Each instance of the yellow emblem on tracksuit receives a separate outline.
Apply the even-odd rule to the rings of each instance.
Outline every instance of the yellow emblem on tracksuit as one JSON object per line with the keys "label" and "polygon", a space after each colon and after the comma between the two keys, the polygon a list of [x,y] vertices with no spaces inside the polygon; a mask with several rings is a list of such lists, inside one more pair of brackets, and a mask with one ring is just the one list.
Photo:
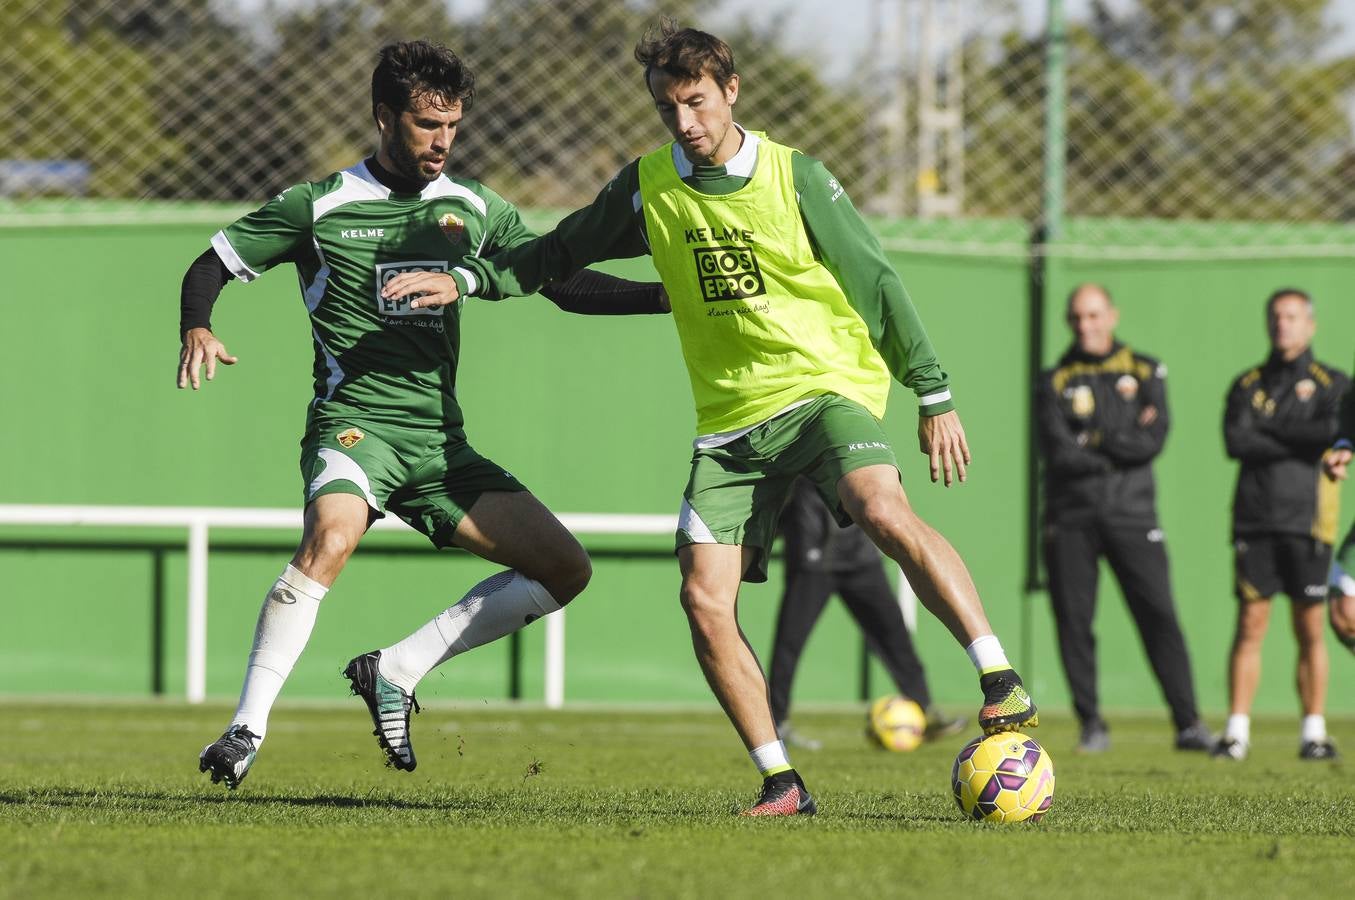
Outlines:
{"label": "yellow emblem on tracksuit", "polygon": [[1080,418],[1090,418],[1095,410],[1095,401],[1092,389],[1089,385],[1078,385],[1069,389],[1068,395],[1070,400],[1073,414]]}

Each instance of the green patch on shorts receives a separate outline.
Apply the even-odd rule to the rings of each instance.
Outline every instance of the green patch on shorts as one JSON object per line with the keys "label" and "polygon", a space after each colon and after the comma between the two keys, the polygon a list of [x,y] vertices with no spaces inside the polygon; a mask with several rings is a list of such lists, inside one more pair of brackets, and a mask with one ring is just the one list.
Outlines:
{"label": "green patch on shorts", "polygon": [[841,525],[851,523],[838,498],[837,483],[848,472],[880,463],[898,468],[897,461],[880,422],[860,404],[832,393],[756,426],[750,433],[718,448],[696,449],[684,498],[697,520],[680,522],[676,538],[677,547],[699,542],[739,545],[757,550],[743,580],[763,583],[767,578],[767,562],[781,511],[795,477],[802,474],[810,478]]}
{"label": "green patch on shorts", "polygon": [[301,469],[306,503],[328,493],[345,493],[363,497],[377,519],[389,511],[428,537],[436,547],[450,547],[457,526],[482,493],[493,491],[522,492],[528,489],[506,470],[476,452],[459,432],[444,432],[426,429],[403,429],[380,424],[348,422],[315,422],[302,440]]}
{"label": "green patch on shorts", "polygon": [[1337,562],[1346,573],[1355,575],[1355,525],[1354,523],[1335,553],[1335,558]]}

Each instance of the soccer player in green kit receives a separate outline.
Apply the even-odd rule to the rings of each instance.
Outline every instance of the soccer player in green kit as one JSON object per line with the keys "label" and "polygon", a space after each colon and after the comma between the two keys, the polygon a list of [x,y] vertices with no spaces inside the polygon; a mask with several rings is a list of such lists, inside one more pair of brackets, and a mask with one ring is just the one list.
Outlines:
{"label": "soccer player in green kit", "polygon": [[[247,774],[266,733],[271,708],[309,637],[321,602],[371,522],[389,510],[423,533],[438,547],[458,546],[507,569],[472,587],[461,600],[401,642],[354,658],[343,673],[366,702],[389,765],[408,771],[416,765],[408,728],[415,686],[425,673],[453,656],[506,635],[570,602],[590,581],[590,561],[580,544],[516,478],[476,452],[466,440],[455,382],[460,343],[458,305],[421,309],[407,297],[383,296],[382,285],[404,273],[444,271],[466,253],[499,251],[534,237],[511,205],[478,182],[443,173],[460,121],[473,99],[473,76],[452,51],[419,40],[383,47],[372,81],[373,114],[381,138],[377,154],[323,180],[296,185],[215,235],[210,249],[194,262],[183,282],[178,386],[199,389],[201,367],[212,380],[216,364],[237,362],[210,329],[210,311],[226,280],[251,281],[273,265],[290,262],[296,266],[314,337],[314,392],[301,453],[305,508],[301,547],[265,596],[237,710],[225,734],[202,750],[199,768],[234,789]],[[621,313],[637,302],[645,311],[662,312],[661,289],[582,271],[561,285],[553,301],[576,312],[593,303]]]}
{"label": "soccer player in green kit", "polygon": [[1036,709],[994,636],[966,567],[949,543],[913,513],[902,488],[895,456],[880,425],[892,375],[920,396],[920,443],[930,458],[932,480],[964,480],[970,456],[945,377],[901,282],[839,184],[821,163],[733,123],[740,83],[728,45],[712,35],[666,22],[635,49],[660,116],[675,140],[625,167],[590,206],[567,216],[553,232],[508,251],[464,260],[449,273],[409,273],[390,280],[383,295],[433,309],[463,296],[500,297],[527,294],[593,261],[651,254],[671,303],[697,406],[698,436],[677,535],[682,601],[702,671],[765,780],[750,815],[813,814],[816,806],[776,735],[761,670],[736,621],[739,581],[764,581],[777,516],[795,475],[807,474],[841,521],[854,520],[904,571],[926,605],[965,647],[979,672],[984,699],[979,725],[990,732],[1037,724]]}
{"label": "soccer player in green kit", "polygon": [[[1355,654],[1355,525],[1352,526],[1334,555],[1328,602],[1329,621],[1338,640]],[[1337,439],[1323,458],[1323,469],[1326,477],[1338,482],[1348,479],[1350,465],[1355,456],[1355,387],[1350,387],[1343,398]]]}

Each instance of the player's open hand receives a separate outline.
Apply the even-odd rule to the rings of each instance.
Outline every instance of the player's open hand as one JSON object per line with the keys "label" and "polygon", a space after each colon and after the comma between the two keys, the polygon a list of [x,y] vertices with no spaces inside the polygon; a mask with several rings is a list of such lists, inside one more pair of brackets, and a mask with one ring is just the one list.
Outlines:
{"label": "player's open hand", "polygon": [[459,291],[455,281],[451,275],[443,272],[424,272],[404,272],[390,279],[382,288],[381,295],[383,299],[395,300],[410,297],[410,308],[435,309],[455,303],[459,297]]}
{"label": "player's open hand", "polygon": [[972,461],[964,431],[957,413],[952,410],[935,416],[920,418],[918,433],[921,452],[929,456],[931,480],[934,484],[944,476],[944,483],[947,488],[955,481],[964,482],[967,478],[967,465]]}
{"label": "player's open hand", "polygon": [[208,328],[196,327],[184,333],[177,376],[177,387],[181,389],[191,386],[194,391],[199,390],[201,385],[200,378],[202,366],[206,364],[206,380],[210,381],[214,379],[218,361],[224,365],[233,365],[239,360],[230,354]]}
{"label": "player's open hand", "polygon": [[1351,450],[1345,448],[1327,452],[1324,456],[1322,462],[1324,474],[1332,481],[1344,481],[1348,476],[1348,467],[1354,455]]}

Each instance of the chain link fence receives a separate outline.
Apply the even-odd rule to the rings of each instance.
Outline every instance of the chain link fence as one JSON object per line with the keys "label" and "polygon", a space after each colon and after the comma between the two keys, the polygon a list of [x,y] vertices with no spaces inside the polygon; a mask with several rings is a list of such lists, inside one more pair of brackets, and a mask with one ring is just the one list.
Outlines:
{"label": "chain link fence", "polygon": [[[785,2],[768,7],[745,0],[390,0],[377,4],[347,0],[8,0],[0,9],[0,75],[9,101],[0,125],[0,213],[8,222],[187,215],[185,203],[253,203],[292,183],[322,176],[371,152],[375,134],[369,111],[369,77],[379,45],[420,36],[457,48],[477,73],[478,97],[454,152],[454,171],[480,179],[521,206],[563,210],[588,202],[621,165],[665,139],[631,53],[638,36],[664,12],[717,32],[732,43],[743,79],[739,120],[825,160],[862,208],[891,218],[880,228],[892,247],[1027,255],[1033,235],[1047,234],[1073,253],[1155,258],[1184,255],[1355,254],[1355,139],[1355,43],[1341,19],[1355,14],[1347,0],[1111,0],[1074,4],[1064,33],[1062,74],[1049,68],[1051,29],[1044,0],[846,0],[831,5]],[[1045,116],[1052,89],[1064,126]],[[1183,242],[1182,223],[1200,223],[1198,233]],[[1063,202],[1051,208],[1049,186],[1061,186]]]}

